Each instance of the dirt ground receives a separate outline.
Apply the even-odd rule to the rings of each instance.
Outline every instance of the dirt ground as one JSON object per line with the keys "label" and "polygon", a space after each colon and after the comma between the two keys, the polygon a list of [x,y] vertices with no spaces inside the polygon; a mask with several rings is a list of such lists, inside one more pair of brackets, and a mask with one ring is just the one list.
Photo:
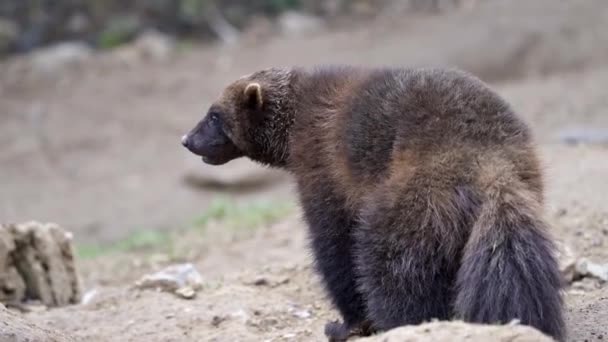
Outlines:
{"label": "dirt ground", "polygon": [[[193,125],[227,81],[265,66],[326,63],[352,63],[370,65],[450,64],[471,70],[487,81],[533,126],[547,174],[547,215],[556,236],[582,257],[608,264],[608,143],[566,144],[559,134],[574,129],[608,130],[608,2],[596,1],[495,3],[474,10],[424,18],[385,18],[307,36],[278,37],[262,42],[247,42],[233,47],[213,46],[186,47],[170,60],[123,63],[111,53],[101,53],[61,73],[39,77],[11,74],[10,61],[0,65],[0,219],[9,222],[36,220],[57,222],[74,232],[77,244],[122,240],[134,229],[174,230],[188,224],[217,196],[227,196],[238,201],[294,200],[293,187],[287,177],[244,162],[212,169],[180,147],[179,137]],[[224,229],[219,222],[202,233],[189,232],[175,243],[179,253],[170,255],[162,251],[118,252],[79,261],[86,290],[94,296],[87,304],[29,313],[24,316],[42,327],[58,330],[84,341],[272,341],[321,341],[324,322],[336,318],[311,271],[305,229],[297,211],[276,223],[243,232]],[[567,288],[567,314],[571,341],[608,340],[608,286],[587,278]],[[193,262],[205,279],[205,288],[192,300],[179,299],[164,292],[133,290],[132,284],[142,275],[178,261]],[[256,178],[252,186],[210,184],[219,178]],[[212,179],[207,185],[195,187],[184,179],[191,174]]]}

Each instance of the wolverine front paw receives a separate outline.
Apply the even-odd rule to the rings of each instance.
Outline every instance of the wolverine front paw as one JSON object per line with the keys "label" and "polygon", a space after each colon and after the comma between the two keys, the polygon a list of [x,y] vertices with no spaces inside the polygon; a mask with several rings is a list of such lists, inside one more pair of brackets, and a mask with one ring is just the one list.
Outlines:
{"label": "wolverine front paw", "polygon": [[356,325],[351,325],[337,321],[332,321],[325,324],[325,334],[329,342],[342,342],[348,340],[348,338],[358,336],[368,336],[372,334],[373,330],[369,321],[365,321]]}

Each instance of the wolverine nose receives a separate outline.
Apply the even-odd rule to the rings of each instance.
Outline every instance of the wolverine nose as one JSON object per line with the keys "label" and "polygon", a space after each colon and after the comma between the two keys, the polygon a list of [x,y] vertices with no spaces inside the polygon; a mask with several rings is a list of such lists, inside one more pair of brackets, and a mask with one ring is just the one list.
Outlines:
{"label": "wolverine nose", "polygon": [[186,134],[182,136],[181,141],[181,142],[184,147],[188,147],[188,143],[189,143],[188,139],[188,135]]}

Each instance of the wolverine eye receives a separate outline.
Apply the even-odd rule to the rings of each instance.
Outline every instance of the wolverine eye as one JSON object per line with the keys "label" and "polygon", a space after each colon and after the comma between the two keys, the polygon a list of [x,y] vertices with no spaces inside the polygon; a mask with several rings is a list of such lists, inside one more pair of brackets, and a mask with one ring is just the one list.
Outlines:
{"label": "wolverine eye", "polygon": [[220,118],[218,113],[212,112],[211,114],[210,112],[209,124],[212,125],[218,125],[220,121]]}

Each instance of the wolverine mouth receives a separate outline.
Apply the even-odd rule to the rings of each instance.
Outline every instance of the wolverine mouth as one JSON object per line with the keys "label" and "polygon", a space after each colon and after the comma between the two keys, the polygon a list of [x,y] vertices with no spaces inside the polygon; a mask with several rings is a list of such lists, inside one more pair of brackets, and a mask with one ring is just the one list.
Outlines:
{"label": "wolverine mouth", "polygon": [[201,158],[204,163],[206,164],[213,165],[215,166],[224,164],[228,162],[230,160],[214,159],[207,156],[202,156]]}

